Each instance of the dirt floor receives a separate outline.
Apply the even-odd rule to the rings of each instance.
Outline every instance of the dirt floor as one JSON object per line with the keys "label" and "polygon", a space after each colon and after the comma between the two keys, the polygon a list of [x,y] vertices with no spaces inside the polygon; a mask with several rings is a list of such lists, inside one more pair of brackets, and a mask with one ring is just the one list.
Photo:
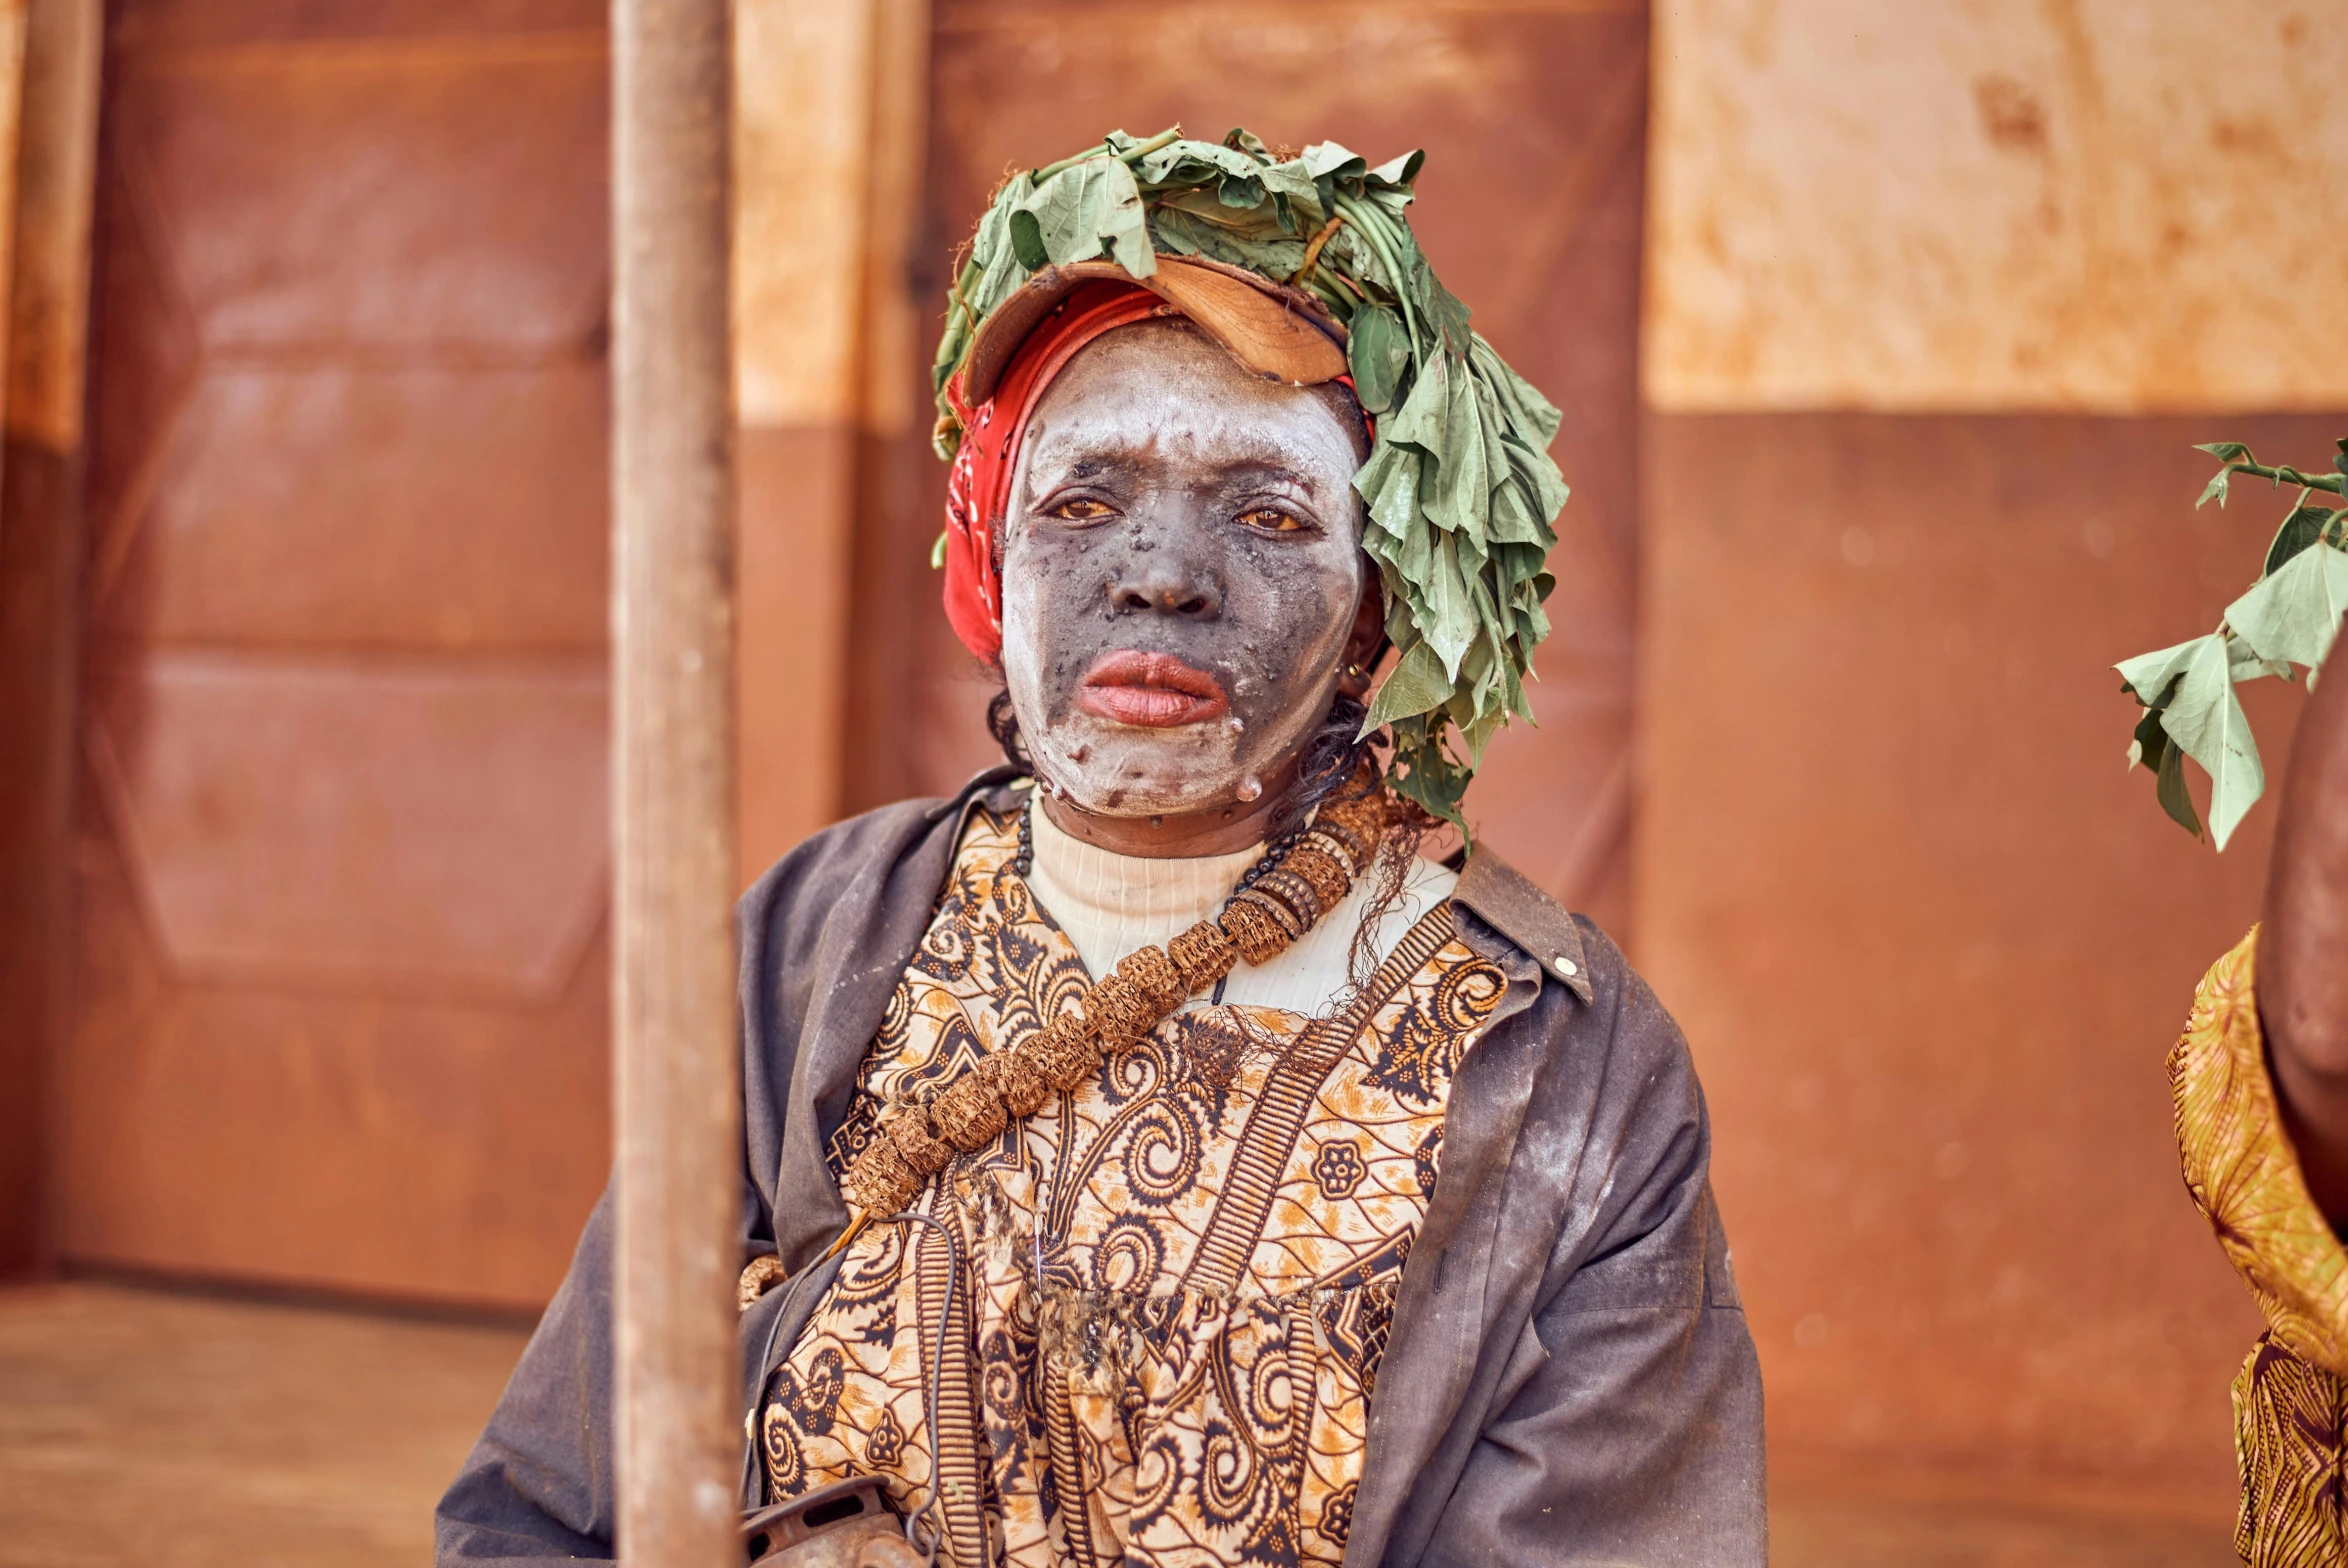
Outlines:
{"label": "dirt floor", "polygon": [[[489,1410],[526,1335],[522,1328],[87,1282],[0,1291],[0,1568],[77,1568],[136,1563],[142,1568],[385,1567],[429,1562],[431,1506]],[[2032,1499],[1925,1478],[1889,1482],[1816,1470],[1780,1478],[1773,1497],[1773,1563],[1785,1568],[2220,1568],[2236,1563],[2223,1519],[2160,1517],[2155,1507],[2102,1498]]]}

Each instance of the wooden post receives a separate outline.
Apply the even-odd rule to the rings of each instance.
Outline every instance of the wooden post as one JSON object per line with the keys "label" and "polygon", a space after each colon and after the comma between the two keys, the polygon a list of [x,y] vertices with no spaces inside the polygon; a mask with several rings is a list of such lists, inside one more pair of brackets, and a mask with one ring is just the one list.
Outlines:
{"label": "wooden post", "polygon": [[619,1548],[630,1568],[715,1568],[738,1561],[739,1424],[733,1294],[741,1142],[740,1077],[734,999],[733,417],[730,324],[730,6],[727,0],[614,0],[614,325],[615,995],[618,1180],[616,1308]]}
{"label": "wooden post", "polygon": [[34,0],[30,7],[0,6],[11,47],[22,23],[21,136],[11,136],[10,262],[6,269],[5,448],[0,458],[0,1001],[0,1277],[47,1264],[43,1133],[49,1068],[69,1038],[73,944],[74,788],[82,617],[84,406],[103,15],[101,0]]}

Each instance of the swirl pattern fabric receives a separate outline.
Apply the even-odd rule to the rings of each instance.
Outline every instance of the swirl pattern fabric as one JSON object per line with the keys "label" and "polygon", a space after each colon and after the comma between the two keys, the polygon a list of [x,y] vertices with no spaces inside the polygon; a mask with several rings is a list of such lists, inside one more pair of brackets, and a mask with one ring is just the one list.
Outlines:
{"label": "swirl pattern fabric", "polygon": [[[1503,996],[1505,977],[1452,937],[1447,904],[1421,922],[1349,1007],[1318,1021],[1278,1009],[1201,1006],[1161,1021],[1139,1045],[932,1181],[920,1203],[959,1232],[965,1264],[934,1431],[923,1401],[948,1255],[923,1227],[880,1226],[858,1239],[761,1406],[758,1435],[772,1490],[783,1497],[854,1474],[879,1475],[894,1507],[919,1508],[935,1484],[946,1492],[946,1559],[956,1564],[1337,1564],[1344,1549],[1396,1286],[1436,1177],[1450,1076]],[[1053,1014],[1088,979],[1081,961],[1015,872],[1016,817],[975,813],[937,917],[896,993],[829,1158],[844,1171],[893,1099],[954,1078]]]}

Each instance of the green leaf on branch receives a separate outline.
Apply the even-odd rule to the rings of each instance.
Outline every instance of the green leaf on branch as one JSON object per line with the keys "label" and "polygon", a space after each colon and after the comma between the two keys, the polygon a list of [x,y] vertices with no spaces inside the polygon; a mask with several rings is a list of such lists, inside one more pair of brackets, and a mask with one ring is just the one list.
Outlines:
{"label": "green leaf on branch", "polygon": [[2163,708],[2173,695],[2173,689],[2203,644],[2221,639],[2214,634],[2121,662],[2114,667],[2123,677],[2123,687],[2147,707]]}
{"label": "green leaf on branch", "polygon": [[2155,784],[2157,801],[2169,816],[2198,840],[2204,837],[2203,826],[2196,811],[2183,774],[2183,751],[2167,743],[2164,735],[2161,753],[2156,766]]}
{"label": "green leaf on branch", "polygon": [[2321,666],[2335,639],[2343,612],[2348,610],[2348,554],[2326,545],[2303,549],[2237,599],[2226,611],[2226,623],[2269,665],[2297,664],[2311,668]]}
{"label": "green leaf on branch", "polygon": [[2194,504],[2197,510],[2214,497],[2223,509],[2227,502],[2232,468],[2222,469],[2210,479]]}
{"label": "green leaf on branch", "polygon": [[2230,463],[2241,460],[2253,460],[2247,445],[2236,442],[2217,442],[2195,445],[2195,449],[2217,457],[2223,462]]}
{"label": "green leaf on branch", "polygon": [[2127,756],[2130,772],[2140,765],[2157,770],[2169,747],[2165,731],[2160,728],[2158,709],[2145,708],[2133,733]]}
{"label": "green leaf on branch", "polygon": [[2322,537],[2327,526],[2337,514],[2335,510],[2317,506],[2298,506],[2283,520],[2271,544],[2262,569],[2262,576],[2273,574],[2286,562]]}
{"label": "green leaf on branch", "polygon": [[2183,646],[2190,650],[2174,695],[2161,711],[2164,731],[2212,778],[2208,823],[2214,844],[2222,851],[2245,813],[2264,791],[2264,770],[2235,690],[2227,639],[2221,634],[2212,634]]}

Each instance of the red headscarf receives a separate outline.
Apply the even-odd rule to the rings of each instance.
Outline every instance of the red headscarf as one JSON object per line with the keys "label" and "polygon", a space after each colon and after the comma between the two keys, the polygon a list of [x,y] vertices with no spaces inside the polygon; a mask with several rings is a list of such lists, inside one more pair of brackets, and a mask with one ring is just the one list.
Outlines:
{"label": "red headscarf", "polygon": [[1178,309],[1141,285],[1102,279],[1080,285],[1030,333],[1011,361],[993,396],[973,410],[963,406],[959,375],[947,389],[966,429],[951,468],[947,503],[944,602],[949,622],[969,650],[990,667],[999,664],[1002,639],[1000,575],[994,557],[995,532],[1007,509],[1010,487],[1027,424],[1050,384],[1082,348],[1110,330],[1161,315],[1179,315]]}

